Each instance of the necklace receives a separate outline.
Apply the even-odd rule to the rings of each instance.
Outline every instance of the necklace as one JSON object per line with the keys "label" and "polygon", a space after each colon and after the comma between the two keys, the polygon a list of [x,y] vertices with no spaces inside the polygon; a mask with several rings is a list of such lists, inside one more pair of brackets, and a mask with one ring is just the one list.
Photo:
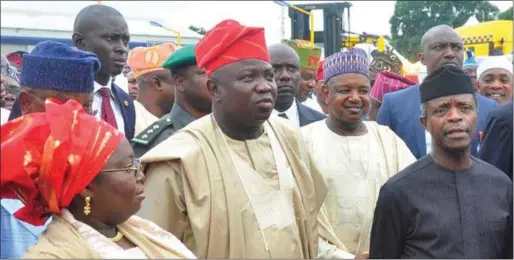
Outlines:
{"label": "necklace", "polygon": [[116,243],[122,240],[124,236],[121,232],[117,231],[117,232],[116,236],[115,236],[111,238],[107,238],[111,241],[115,243]]}

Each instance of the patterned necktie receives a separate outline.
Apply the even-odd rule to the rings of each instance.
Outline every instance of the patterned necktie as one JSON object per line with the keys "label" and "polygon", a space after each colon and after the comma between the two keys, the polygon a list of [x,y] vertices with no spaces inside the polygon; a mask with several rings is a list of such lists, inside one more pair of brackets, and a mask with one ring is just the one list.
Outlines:
{"label": "patterned necktie", "polygon": [[113,127],[117,128],[117,124],[113,109],[112,109],[110,101],[110,89],[104,87],[99,90],[100,93],[102,97],[101,114],[101,119],[105,121],[112,125]]}
{"label": "patterned necktie", "polygon": [[288,119],[287,115],[284,113],[279,113],[279,115],[278,116],[283,118]]}

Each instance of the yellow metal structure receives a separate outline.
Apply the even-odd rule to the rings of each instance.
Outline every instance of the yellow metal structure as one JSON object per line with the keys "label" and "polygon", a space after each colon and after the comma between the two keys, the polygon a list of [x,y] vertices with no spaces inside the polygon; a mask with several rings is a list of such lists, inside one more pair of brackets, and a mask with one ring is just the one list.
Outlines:
{"label": "yellow metal structure", "polygon": [[314,33],[314,16],[313,11],[310,11],[310,12],[301,8],[295,6],[291,4],[289,4],[289,7],[293,9],[309,16],[310,20],[310,40],[312,43],[316,43],[313,41],[315,40]]}
{"label": "yellow metal structure", "polygon": [[177,35],[177,47],[181,47],[181,34],[180,32],[166,27],[161,27],[164,29],[174,33]]}
{"label": "yellow metal structure", "polygon": [[351,35],[345,36],[342,42],[342,47],[345,48],[350,48],[355,47],[356,44],[364,44],[362,43],[372,44],[376,46],[378,50],[378,51],[383,52],[386,50],[386,41],[384,37],[382,36],[371,35],[365,34],[361,34],[363,35]]}
{"label": "yellow metal structure", "polygon": [[462,38],[464,43],[465,50],[472,49],[477,57],[483,56],[502,55],[506,55],[513,52],[513,21],[503,20],[498,20],[494,21],[485,22],[474,25],[463,26],[456,29],[456,30]]}

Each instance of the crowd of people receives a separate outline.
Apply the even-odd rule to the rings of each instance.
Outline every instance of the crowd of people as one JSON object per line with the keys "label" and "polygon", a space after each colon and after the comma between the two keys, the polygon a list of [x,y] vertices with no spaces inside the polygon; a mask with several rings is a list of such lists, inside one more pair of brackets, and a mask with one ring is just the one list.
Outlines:
{"label": "crowd of people", "polygon": [[73,26],[73,47],[53,41],[39,42],[30,53],[13,53],[2,57],[1,136],[1,258],[110,259],[229,258],[326,258],[349,259],[382,258],[513,258],[512,113],[513,63],[503,57],[489,57],[478,63],[470,54],[466,60],[462,38],[447,24],[429,29],[422,38],[419,57],[429,73],[422,81],[401,75],[401,64],[388,61],[387,54],[371,63],[364,49],[350,48],[320,60],[321,50],[311,43],[295,39],[267,45],[263,28],[246,26],[234,20],[224,20],[208,31],[197,44],[180,47],[171,43],[129,50],[130,32],[123,15],[108,5],[91,5],[79,11]]}

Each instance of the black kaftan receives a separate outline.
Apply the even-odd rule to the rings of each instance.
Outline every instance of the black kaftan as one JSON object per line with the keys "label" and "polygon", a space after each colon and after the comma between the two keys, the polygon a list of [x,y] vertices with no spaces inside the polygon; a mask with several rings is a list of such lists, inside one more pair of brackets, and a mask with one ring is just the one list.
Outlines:
{"label": "black kaftan", "polygon": [[473,258],[477,259],[492,258],[512,258],[512,181],[502,172],[488,163],[473,157],[472,166],[468,169],[460,171],[452,171],[437,165],[431,156],[427,155],[394,176],[382,186],[375,210],[370,245],[370,258]]}

